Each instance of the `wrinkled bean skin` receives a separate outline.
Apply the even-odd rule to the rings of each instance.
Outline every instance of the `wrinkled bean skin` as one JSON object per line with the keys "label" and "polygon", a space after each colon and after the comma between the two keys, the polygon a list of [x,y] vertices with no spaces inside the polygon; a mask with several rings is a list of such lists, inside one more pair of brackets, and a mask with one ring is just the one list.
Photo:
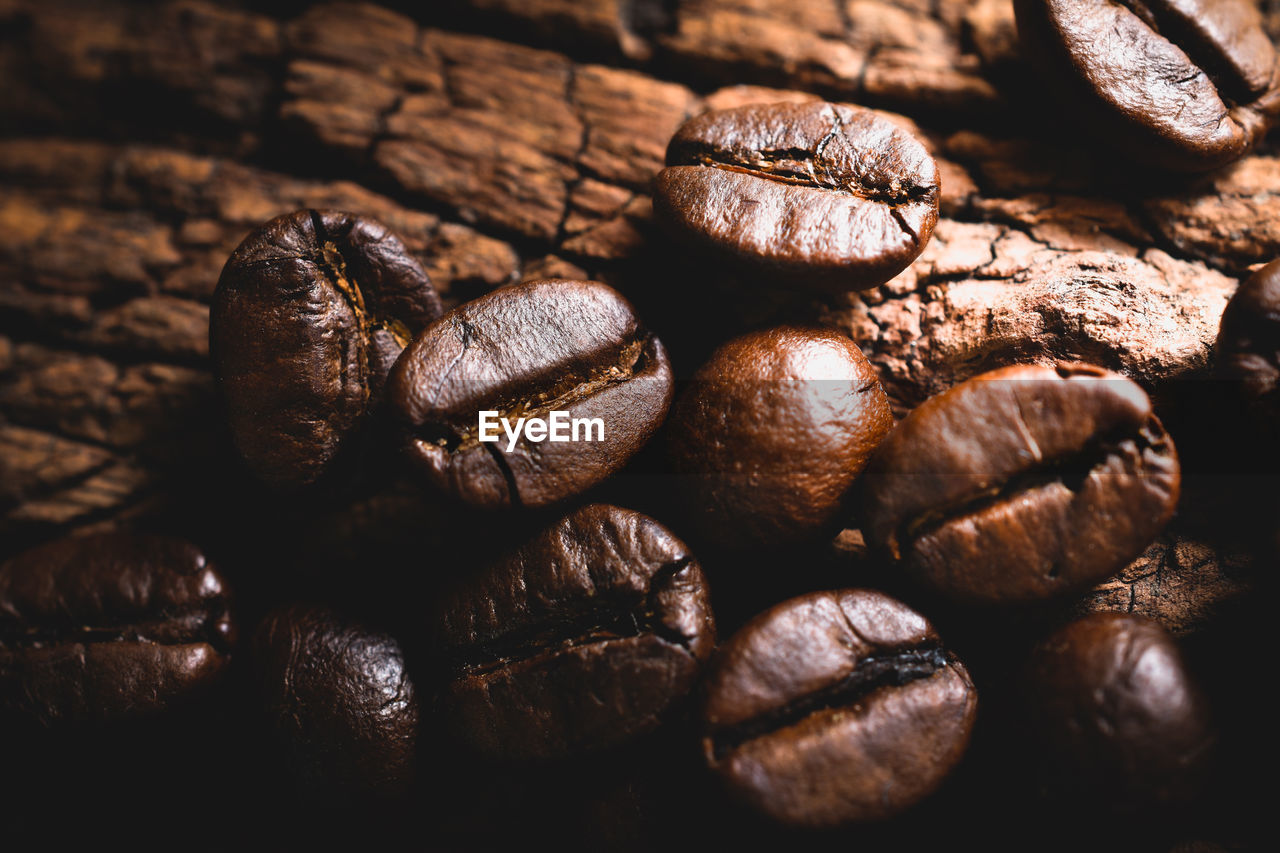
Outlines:
{"label": "wrinkled bean skin", "polygon": [[698,115],[680,128],[669,144],[665,167],[654,183],[654,214],[675,238],[739,266],[767,272],[785,285],[835,291],[875,287],[905,269],[926,246],[937,219],[940,190],[936,165],[921,142],[876,113],[859,107],[822,103],[760,104]]}
{"label": "wrinkled bean skin", "polygon": [[1218,374],[1224,378],[1239,384],[1242,396],[1264,423],[1280,426],[1280,261],[1273,261],[1250,276],[1236,291],[1224,312],[1216,347]]}
{"label": "wrinkled bean skin", "polygon": [[703,749],[709,765],[736,797],[774,820],[793,826],[830,827],[889,818],[931,794],[959,761],[967,747],[976,714],[977,694],[964,666],[944,650],[931,624],[904,604],[871,589],[811,593],[776,605],[753,619],[721,647],[709,668],[705,683]]}
{"label": "wrinkled bean skin", "polygon": [[[578,494],[616,471],[647,442],[666,416],[673,392],[671,369],[661,341],[643,329],[630,304],[612,288],[596,282],[549,279],[530,281],[497,290],[461,306],[428,326],[405,351],[393,370],[388,385],[389,402],[408,437],[408,454],[429,485],[467,505],[482,508],[541,507]],[[496,442],[479,442],[478,423],[480,411],[495,411],[514,422],[520,416],[546,418],[552,409],[568,412],[567,418],[602,418],[604,440],[532,441],[523,435],[512,451],[501,428]]]}
{"label": "wrinkled bean skin", "polygon": [[123,534],[107,534],[60,540],[28,551],[0,566],[0,712],[51,726],[143,718],[165,711],[206,692],[225,675],[235,634],[225,581],[195,546],[177,539]]}
{"label": "wrinkled bean skin", "polygon": [[274,610],[260,624],[255,639],[255,658],[267,719],[299,788],[307,794],[330,795],[343,793],[394,796],[407,792],[416,772],[416,749],[420,710],[414,687],[407,673],[402,649],[393,637],[360,626],[321,606],[295,605]]}
{"label": "wrinkled bean skin", "polygon": [[1129,613],[1096,613],[1068,624],[1043,643],[1035,652],[1026,689],[1047,761],[1055,784],[1115,807],[1184,800],[1194,795],[1202,774],[1213,754],[1216,739],[1205,698],[1191,677],[1173,638],[1155,622]]}
{"label": "wrinkled bean skin", "polygon": [[1172,442],[1153,414],[1148,396],[1131,380],[1090,365],[1060,363],[1055,367],[1019,365],[985,373],[929,400],[912,412],[882,443],[865,474],[864,507],[868,540],[884,550],[917,580],[956,600],[990,604],[1038,601],[1069,594],[1115,573],[1147,546],[1173,514],[1180,491],[1180,468]]}
{"label": "wrinkled bean skin", "polygon": [[844,497],[893,423],[888,401],[871,365],[851,339],[832,330],[780,327],[744,335],[721,346],[696,374],[673,408],[668,430],[668,451],[675,471],[691,480],[681,492],[692,509],[691,518],[712,539],[723,545],[779,544],[811,538],[830,526],[840,511]]}
{"label": "wrinkled bean skin", "polygon": [[577,509],[492,564],[466,578],[443,597],[436,619],[436,645],[452,672],[442,702],[451,733],[473,751],[496,758],[550,758],[614,746],[656,728],[670,709],[690,692],[715,642],[715,626],[703,572],[683,543],[650,517],[617,507],[596,504]]}
{"label": "wrinkled bean skin", "polygon": [[1276,53],[1262,26],[1257,6],[1247,0],[1015,0],[1019,35],[1028,58],[1096,123],[1099,135],[1127,149],[1135,159],[1183,171],[1200,171],[1219,167],[1244,155],[1264,136],[1280,108],[1280,84]]}
{"label": "wrinkled bean skin", "polygon": [[225,265],[215,292],[210,317],[210,353],[235,444],[255,476],[281,491],[315,484],[356,435],[377,403],[388,371],[412,336],[441,313],[440,301],[421,266],[383,225],[353,214],[336,211],[300,210],[269,221],[245,238]]}

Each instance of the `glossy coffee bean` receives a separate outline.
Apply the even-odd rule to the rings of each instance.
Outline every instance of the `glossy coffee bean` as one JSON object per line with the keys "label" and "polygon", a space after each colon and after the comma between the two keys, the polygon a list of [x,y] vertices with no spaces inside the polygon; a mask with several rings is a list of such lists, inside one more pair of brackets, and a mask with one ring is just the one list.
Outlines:
{"label": "glossy coffee bean", "polygon": [[273,610],[262,622],[255,637],[255,660],[268,723],[300,792],[307,795],[363,794],[394,795],[405,793],[415,775],[419,707],[414,687],[407,673],[402,649],[392,636],[360,626],[323,606],[296,605]]}
{"label": "glossy coffee bean", "polygon": [[1056,367],[1014,366],[985,373],[929,400],[911,413],[882,443],[865,474],[864,507],[868,540],[885,550],[912,576],[947,596],[968,602],[1005,603],[1043,600],[1081,589],[1118,571],[1146,547],[1172,515],[1180,493],[1180,466],[1171,440],[1153,414],[1149,398],[1135,383],[1109,371],[1083,364],[1059,363]]}
{"label": "glossy coffee bean", "polygon": [[733,263],[773,274],[779,283],[839,291],[878,286],[904,269],[924,250],[937,219],[940,190],[936,165],[920,141],[872,111],[858,107],[817,102],[752,105],[700,115],[680,128],[668,146],[665,169],[655,178],[654,209],[659,221],[678,239]]}
{"label": "glossy coffee bean", "polygon": [[1262,27],[1258,8],[1248,0],[1016,0],[1018,32],[1028,58],[1043,69],[1051,82],[1096,123],[1095,132],[1145,162],[1152,161],[1173,169],[1193,171],[1215,168],[1242,156],[1264,136],[1280,105],[1280,84],[1276,52]]}
{"label": "glossy coffee bean", "polygon": [[140,718],[186,704],[218,682],[228,667],[234,634],[225,582],[196,547],[180,540],[160,537],[108,534],[62,540],[27,551],[0,567],[0,716],[12,715],[46,725],[72,724]]}
{"label": "glossy coffee bean", "polygon": [[1045,755],[1052,786],[1114,806],[1134,806],[1189,797],[1195,793],[1216,741],[1205,699],[1189,674],[1175,640],[1158,623],[1126,613],[1095,613],[1074,622],[1055,633],[1035,653],[1026,690],[1041,740],[1036,747]]}
{"label": "glossy coffee bean", "polygon": [[777,821],[796,826],[827,827],[891,817],[932,793],[959,761],[967,746],[976,714],[976,691],[963,665],[944,649],[930,622],[903,604],[870,589],[813,593],[781,603],[752,619],[720,649],[707,672],[703,748],[709,765],[738,799]]}
{"label": "glossy coffee bean", "polygon": [[[644,445],[666,416],[672,394],[672,375],[661,341],[643,329],[630,304],[614,290],[597,282],[548,279],[502,288],[461,306],[429,325],[405,351],[389,379],[389,401],[408,436],[408,454],[431,486],[471,506],[490,508],[518,506],[540,507],[577,494],[615,472]],[[520,418],[550,422],[552,411],[561,411],[564,421],[559,442],[546,429],[534,435],[523,431],[513,445],[500,421],[505,420],[514,434]],[[494,441],[480,441],[480,415],[492,411],[488,435]],[[586,424],[576,431],[571,422],[599,419],[599,428]]]}
{"label": "glossy coffee bean", "polygon": [[441,312],[440,301],[421,266],[383,225],[353,214],[334,211],[301,210],[269,221],[247,236],[225,265],[215,292],[210,317],[210,346],[215,375],[223,396],[233,439],[252,472],[266,483],[284,490],[317,482],[358,433],[379,396],[388,371],[410,338]]}
{"label": "glossy coffee bean", "polygon": [[721,346],[695,375],[674,406],[668,429],[668,452],[676,472],[689,478],[681,492],[690,510],[690,519],[710,538],[723,545],[777,544],[814,536],[833,524],[847,492],[893,423],[887,397],[867,359],[851,339],[833,330],[782,327],[747,334]]}
{"label": "glossy coffee bean", "polygon": [[470,576],[444,596],[436,619],[436,643],[452,672],[442,700],[451,733],[472,750],[497,758],[546,758],[613,746],[656,728],[670,709],[689,693],[716,639],[704,573],[682,542],[650,517],[608,505],[591,505],[572,512],[503,557]]}
{"label": "glossy coffee bean", "polygon": [[1239,385],[1241,394],[1259,418],[1267,424],[1280,426],[1280,261],[1273,261],[1250,276],[1236,291],[1224,312],[1216,347],[1217,364],[1219,375]]}

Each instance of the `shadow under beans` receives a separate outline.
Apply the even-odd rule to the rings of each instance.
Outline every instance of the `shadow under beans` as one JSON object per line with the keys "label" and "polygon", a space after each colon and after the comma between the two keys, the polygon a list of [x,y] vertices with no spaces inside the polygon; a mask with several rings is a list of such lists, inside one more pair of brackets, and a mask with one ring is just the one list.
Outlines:
{"label": "shadow under beans", "polygon": [[37,730],[24,721],[0,719],[0,754],[4,754],[4,785],[0,804],[7,840],[16,849],[71,849],[81,846],[171,849],[176,839],[191,850],[219,849],[228,838],[249,838],[253,817],[275,794],[259,785],[260,774],[253,770],[259,760],[243,658],[236,657],[226,678],[207,694],[158,716]]}

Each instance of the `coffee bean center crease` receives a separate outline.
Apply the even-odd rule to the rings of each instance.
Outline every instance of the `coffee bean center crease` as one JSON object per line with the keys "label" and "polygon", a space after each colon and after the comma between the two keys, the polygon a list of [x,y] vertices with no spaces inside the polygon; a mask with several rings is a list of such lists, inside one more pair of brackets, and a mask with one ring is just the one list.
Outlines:
{"label": "coffee bean center crease", "polygon": [[[647,368],[646,350],[652,336],[642,335],[621,349],[613,363],[570,370],[546,387],[528,389],[519,395],[485,404],[485,409],[498,412],[495,418],[513,423],[520,418],[556,410],[568,410],[577,402],[591,397],[606,388],[626,381]],[[414,428],[414,434],[419,440],[440,446],[451,454],[480,444],[478,431],[432,420]],[[472,339],[463,326],[463,352],[458,355],[455,364],[462,361]],[[439,384],[444,388],[449,378],[447,373]],[[493,451],[501,465],[500,453]]]}
{"label": "coffee bean center crease", "polygon": [[917,647],[892,651],[862,658],[848,675],[834,684],[734,726],[721,729],[712,734],[713,757],[718,761],[743,744],[764,735],[790,727],[819,712],[857,706],[859,702],[883,687],[898,687],[930,676],[954,662],[954,656],[936,644],[926,644]]}
{"label": "coffee bean center crease", "polygon": [[838,192],[862,199],[894,205],[904,205],[931,199],[936,192],[936,187],[923,186],[901,180],[894,175],[875,178],[857,169],[852,175],[841,175],[849,170],[825,158],[825,149],[840,128],[838,123],[813,149],[799,148],[759,149],[749,160],[739,151],[730,151],[714,146],[704,146],[692,156],[694,162],[707,167],[751,175],[762,179]]}
{"label": "coffee bean center crease", "polygon": [[979,515],[988,509],[1026,494],[1057,484],[1075,494],[1079,493],[1090,476],[1107,467],[1112,460],[1120,460],[1126,472],[1140,476],[1147,465],[1148,454],[1166,455],[1169,451],[1167,443],[1153,432],[1148,425],[1134,434],[1124,431],[1099,437],[1075,452],[1050,459],[1041,459],[1034,441],[1029,449],[1041,464],[1027,469],[1001,483],[995,483],[905,520],[894,534],[889,544],[896,558],[900,556],[904,545],[921,538],[956,519]]}
{"label": "coffee bean center crease", "polygon": [[62,644],[124,642],[136,642],[160,645],[182,645],[206,641],[221,651],[229,651],[225,633],[224,602],[214,599],[197,608],[169,610],[156,614],[155,619],[111,625],[64,625],[0,626],[0,649],[11,647],[40,648]]}
{"label": "coffee bean center crease", "polygon": [[659,597],[680,581],[692,561],[687,558],[663,565],[654,575],[647,593],[636,601],[623,599],[612,602],[595,601],[593,606],[570,613],[560,613],[540,624],[509,632],[493,640],[456,649],[452,655],[454,668],[460,675],[481,675],[568,649],[649,634],[692,654],[691,638],[665,624]]}
{"label": "coffee bean center crease", "polygon": [[312,209],[309,213],[320,248],[319,254],[312,259],[341,296],[366,334],[384,330],[391,334],[403,349],[412,339],[412,335],[404,324],[395,318],[381,318],[372,315],[367,306],[360,285],[348,275],[346,262],[338,245],[330,236],[318,211]]}

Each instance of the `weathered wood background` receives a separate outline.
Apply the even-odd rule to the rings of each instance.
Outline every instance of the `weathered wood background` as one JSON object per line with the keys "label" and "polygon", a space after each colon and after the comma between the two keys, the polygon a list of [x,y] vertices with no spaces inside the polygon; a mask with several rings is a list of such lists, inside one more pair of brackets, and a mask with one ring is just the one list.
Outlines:
{"label": "weathered wood background", "polygon": [[[1181,516],[1154,547],[1082,605],[1142,612],[1189,636],[1218,624],[1258,588],[1259,560],[1240,511],[1211,509],[1251,475],[1196,449],[1206,430],[1202,401],[1219,317],[1240,276],[1280,251],[1280,160],[1272,143],[1223,171],[1188,180],[1149,175],[1078,142],[1073,124],[1042,97],[1019,59],[1010,0],[494,0],[389,4],[230,4],[194,1],[145,3],[0,0],[0,557],[65,532],[123,524],[179,530],[210,546],[270,504],[235,468],[220,421],[207,361],[208,304],[226,255],[260,221],[302,206],[332,206],[371,214],[402,234],[450,305],[505,283],[546,273],[599,277],[623,289],[670,344],[678,374],[688,375],[709,347],[736,330],[778,318],[821,320],[847,329],[877,366],[898,412],[976,372],[1016,360],[1075,357],[1127,372],[1165,401],[1194,474]],[[813,95],[891,110],[926,139],[943,169],[942,219],[926,252],[908,271],[875,292],[821,301],[742,288],[667,247],[651,226],[647,188],[676,126],[703,108]],[[383,511],[414,511],[416,499],[394,491],[305,529],[319,551]],[[861,551],[844,536],[837,556],[856,562]]]}

